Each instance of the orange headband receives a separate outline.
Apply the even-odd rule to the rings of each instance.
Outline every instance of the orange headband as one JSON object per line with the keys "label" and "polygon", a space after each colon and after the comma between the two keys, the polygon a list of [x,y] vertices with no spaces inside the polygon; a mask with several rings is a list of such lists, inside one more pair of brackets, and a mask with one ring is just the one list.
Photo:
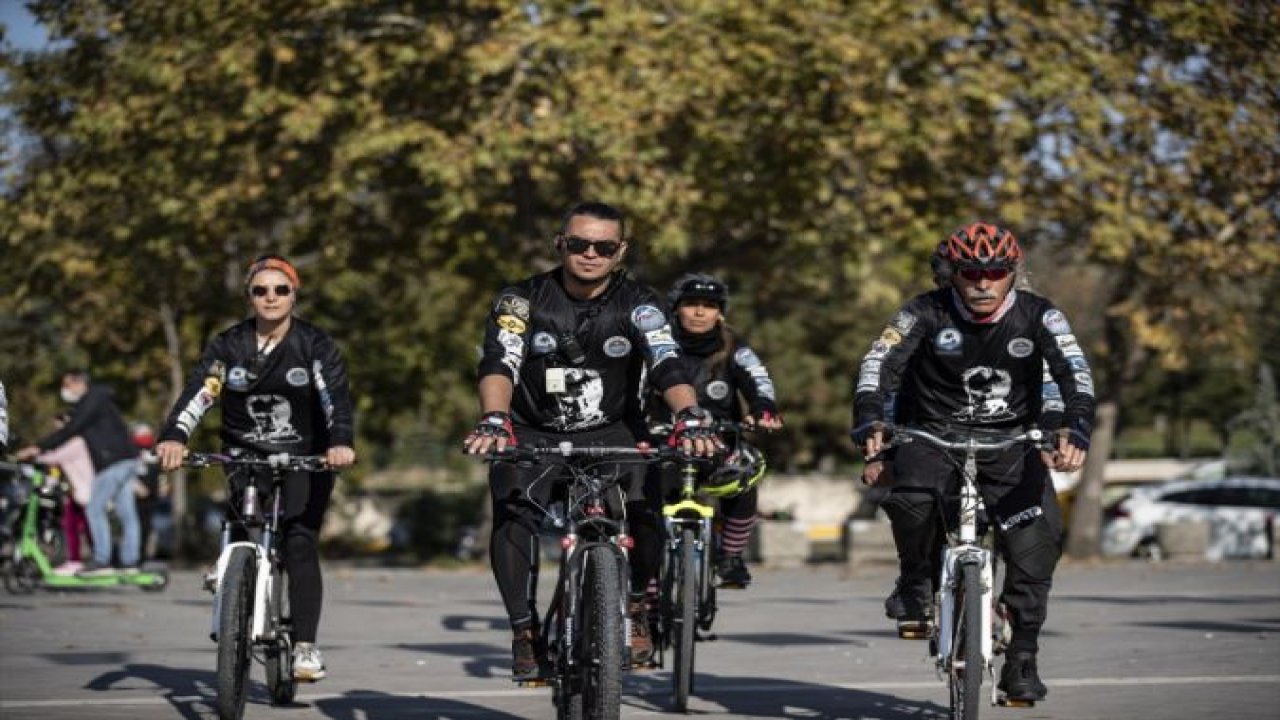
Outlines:
{"label": "orange headband", "polygon": [[301,285],[299,276],[295,268],[287,261],[281,258],[271,256],[255,261],[249,268],[246,280],[246,285],[259,272],[266,270],[276,270],[286,275],[289,279],[295,289],[299,289]]}

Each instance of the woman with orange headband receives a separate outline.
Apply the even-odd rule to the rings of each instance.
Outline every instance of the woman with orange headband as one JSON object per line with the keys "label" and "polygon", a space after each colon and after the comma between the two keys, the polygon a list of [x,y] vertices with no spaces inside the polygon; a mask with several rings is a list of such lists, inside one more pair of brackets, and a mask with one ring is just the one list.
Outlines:
{"label": "woman with orange headband", "polygon": [[[344,360],[330,335],[293,314],[301,282],[296,268],[281,256],[266,255],[253,262],[247,271],[245,290],[253,315],[213,338],[164,425],[156,452],[165,471],[181,466],[189,438],[208,409],[216,402],[222,401],[221,440],[225,448],[297,455],[326,455],[330,469],[345,467],[354,463],[354,416]],[[325,677],[324,660],[316,644],[323,590],[318,551],[319,533],[334,485],[333,472],[310,473],[300,472],[286,476],[283,487],[285,560],[289,570],[289,593],[295,633],[294,670],[297,680],[312,682]],[[245,471],[236,471],[230,479],[233,491],[259,479]]]}

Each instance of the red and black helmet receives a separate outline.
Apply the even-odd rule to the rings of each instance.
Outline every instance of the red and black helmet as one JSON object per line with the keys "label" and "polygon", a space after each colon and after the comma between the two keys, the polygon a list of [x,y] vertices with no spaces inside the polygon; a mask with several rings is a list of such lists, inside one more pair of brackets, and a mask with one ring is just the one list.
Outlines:
{"label": "red and black helmet", "polygon": [[953,233],[945,242],[945,258],[957,266],[1014,266],[1022,259],[1022,251],[1014,235],[1008,230],[990,223],[976,222]]}

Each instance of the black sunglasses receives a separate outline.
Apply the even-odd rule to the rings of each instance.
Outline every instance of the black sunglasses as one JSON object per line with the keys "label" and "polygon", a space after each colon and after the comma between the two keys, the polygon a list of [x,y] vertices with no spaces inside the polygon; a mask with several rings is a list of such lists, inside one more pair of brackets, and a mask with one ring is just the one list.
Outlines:
{"label": "black sunglasses", "polygon": [[292,288],[288,285],[283,284],[274,286],[257,285],[250,287],[251,294],[255,297],[265,297],[273,288],[276,296],[285,298],[291,294]]}
{"label": "black sunglasses", "polygon": [[560,235],[569,254],[584,254],[593,247],[598,255],[605,258],[612,258],[619,252],[622,242],[614,240],[591,240],[571,235]]}

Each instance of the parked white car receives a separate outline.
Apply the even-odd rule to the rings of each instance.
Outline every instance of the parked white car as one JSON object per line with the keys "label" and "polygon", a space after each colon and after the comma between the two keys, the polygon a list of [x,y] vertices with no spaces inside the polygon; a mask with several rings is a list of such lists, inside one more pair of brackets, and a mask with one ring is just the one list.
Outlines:
{"label": "parked white car", "polygon": [[1197,520],[1207,522],[1209,529],[1208,559],[1268,557],[1272,550],[1274,524],[1280,522],[1280,478],[1245,476],[1230,476],[1212,479],[1178,479],[1158,485],[1136,488],[1128,497],[1107,510],[1102,536],[1102,549],[1105,556],[1140,556],[1159,559],[1165,556],[1157,537],[1157,528],[1162,524]]}

